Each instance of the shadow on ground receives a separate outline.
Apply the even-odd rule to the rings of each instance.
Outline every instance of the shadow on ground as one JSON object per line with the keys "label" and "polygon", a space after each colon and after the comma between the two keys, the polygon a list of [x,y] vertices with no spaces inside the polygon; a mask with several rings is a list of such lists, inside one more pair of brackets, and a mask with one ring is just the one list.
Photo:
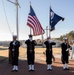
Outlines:
{"label": "shadow on ground", "polygon": [[0,63],[1,63],[8,59],[7,57],[0,56]]}
{"label": "shadow on ground", "polygon": [[[53,67],[53,71],[47,71],[46,69],[46,65],[44,61],[41,63],[39,63],[35,62],[35,71],[33,72],[29,72],[28,69],[27,60],[19,60],[19,71],[17,72],[13,72],[11,71],[12,67],[11,64],[8,64],[8,58],[5,58],[7,59],[1,62],[0,63],[0,75],[74,75],[74,67],[70,67],[70,70],[68,71],[64,71],[60,65],[62,63],[57,62],[59,61],[53,63],[58,64],[55,66],[51,66]],[[3,58],[4,58],[4,57],[3,56]],[[71,65],[72,65],[72,64],[71,63]],[[58,65],[60,66],[57,66]]]}

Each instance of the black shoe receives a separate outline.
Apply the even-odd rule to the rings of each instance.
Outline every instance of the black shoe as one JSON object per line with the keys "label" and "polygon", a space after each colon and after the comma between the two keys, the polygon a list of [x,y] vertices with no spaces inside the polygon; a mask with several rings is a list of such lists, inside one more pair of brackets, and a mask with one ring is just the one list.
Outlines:
{"label": "black shoe", "polygon": [[65,70],[69,70],[69,68],[64,68],[66,69],[62,69]]}
{"label": "black shoe", "polygon": [[52,69],[47,69],[47,71],[52,71]]}
{"label": "black shoe", "polygon": [[66,68],[62,69],[65,70],[66,70]]}
{"label": "black shoe", "polygon": [[18,72],[18,70],[14,69],[16,70],[12,70],[12,72]]}
{"label": "black shoe", "polygon": [[66,68],[66,70],[69,70],[69,68]]}
{"label": "black shoe", "polygon": [[30,71],[34,71],[36,70],[32,70]]}
{"label": "black shoe", "polygon": [[18,72],[18,70],[15,70],[15,72]]}
{"label": "black shoe", "polygon": [[29,70],[29,72],[34,71],[36,70],[31,70],[33,69]]}

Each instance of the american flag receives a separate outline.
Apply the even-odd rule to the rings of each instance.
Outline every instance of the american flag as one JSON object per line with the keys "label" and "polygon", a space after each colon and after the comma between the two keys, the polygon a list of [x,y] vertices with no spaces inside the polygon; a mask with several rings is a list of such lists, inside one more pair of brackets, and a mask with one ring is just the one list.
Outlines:
{"label": "american flag", "polygon": [[36,16],[36,15],[31,5],[30,6],[30,12],[28,16],[28,18],[27,25],[33,29],[33,35],[35,36],[39,35],[44,34],[44,31],[37,17]]}

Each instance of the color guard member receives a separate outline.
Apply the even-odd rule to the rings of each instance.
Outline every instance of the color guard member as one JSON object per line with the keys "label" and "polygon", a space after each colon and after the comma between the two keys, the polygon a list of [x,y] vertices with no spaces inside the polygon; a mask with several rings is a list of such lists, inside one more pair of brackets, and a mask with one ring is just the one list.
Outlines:
{"label": "color guard member", "polygon": [[63,70],[69,70],[68,66],[69,60],[69,50],[70,46],[68,42],[68,39],[67,38],[63,38],[63,43],[61,45],[61,49],[62,49],[61,53],[62,55],[61,59],[63,64]]}
{"label": "color guard member", "polygon": [[29,39],[25,41],[25,44],[27,44],[27,60],[29,67],[29,71],[34,71],[34,63],[35,57],[35,53],[34,48],[35,50],[36,41],[34,40],[32,40],[32,35],[30,33],[29,38]]}
{"label": "color guard member", "polygon": [[18,71],[18,61],[19,51],[20,43],[17,39],[17,36],[15,35],[13,35],[13,41],[10,42],[9,50],[11,50],[11,53],[12,65],[13,66],[12,71]]}
{"label": "color guard member", "polygon": [[52,71],[52,65],[51,67],[53,55],[52,49],[52,45],[53,45],[57,44],[53,42],[49,39],[51,38],[49,37],[46,39],[48,40],[43,43],[46,45],[46,57],[47,69],[48,70]]}

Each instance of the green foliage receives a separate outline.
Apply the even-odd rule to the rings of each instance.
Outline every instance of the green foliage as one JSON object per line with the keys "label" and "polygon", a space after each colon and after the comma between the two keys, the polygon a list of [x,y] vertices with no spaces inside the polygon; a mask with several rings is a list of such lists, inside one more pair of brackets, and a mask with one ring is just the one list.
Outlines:
{"label": "green foliage", "polygon": [[65,37],[67,37],[70,44],[72,41],[73,39],[74,41],[74,31],[70,31],[70,32],[64,35],[60,36],[59,40],[61,40]]}

